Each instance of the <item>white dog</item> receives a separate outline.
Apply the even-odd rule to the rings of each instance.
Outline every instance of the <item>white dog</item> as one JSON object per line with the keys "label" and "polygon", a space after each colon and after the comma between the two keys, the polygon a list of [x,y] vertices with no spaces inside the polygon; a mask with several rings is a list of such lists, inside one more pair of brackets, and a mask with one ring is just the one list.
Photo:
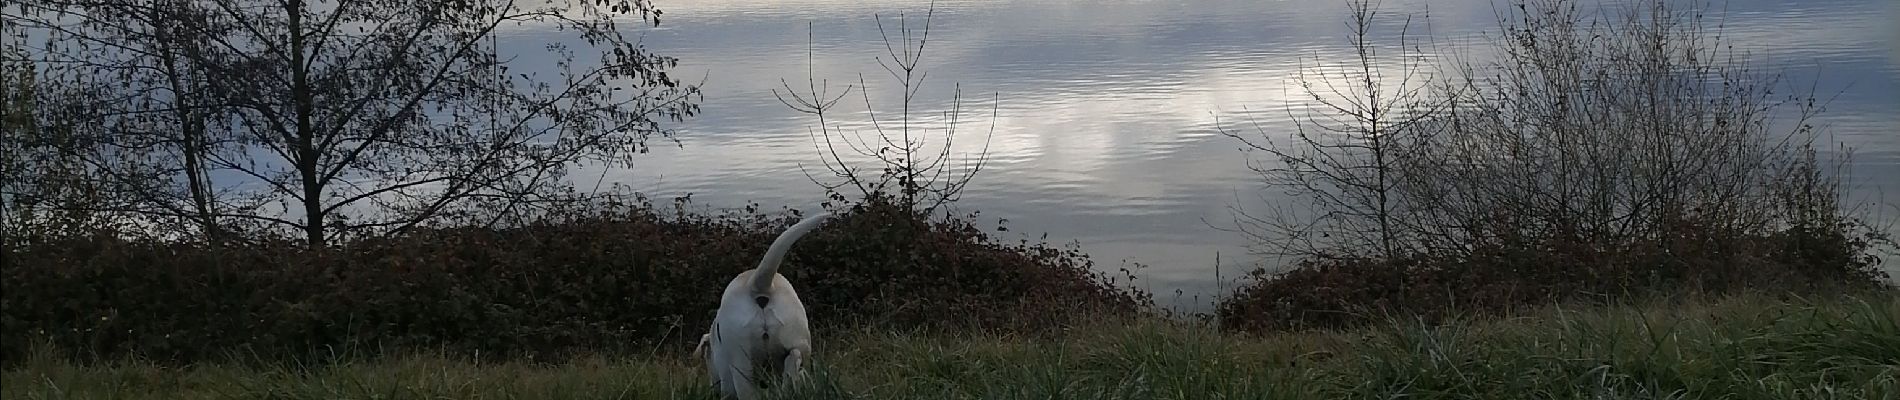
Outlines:
{"label": "white dog", "polygon": [[735,277],[725,288],[709,334],[703,335],[694,353],[699,355],[701,347],[710,347],[708,362],[711,378],[723,397],[750,400],[758,398],[758,378],[754,372],[764,369],[777,369],[787,383],[801,375],[802,365],[811,352],[809,322],[804,308],[791,283],[777,273],[779,265],[793,243],[828,220],[830,213],[818,213],[799,222],[780,235],[771,245],[758,266]]}

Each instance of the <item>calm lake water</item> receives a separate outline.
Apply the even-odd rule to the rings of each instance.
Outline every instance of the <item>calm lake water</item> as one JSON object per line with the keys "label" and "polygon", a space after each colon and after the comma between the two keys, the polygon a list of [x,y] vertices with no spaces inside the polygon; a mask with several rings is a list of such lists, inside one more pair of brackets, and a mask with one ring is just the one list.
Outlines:
{"label": "calm lake water", "polygon": [[[974,152],[977,138],[990,127],[991,93],[997,97],[989,164],[965,192],[958,210],[980,210],[988,225],[1006,217],[1011,236],[1061,243],[1076,241],[1108,272],[1138,262],[1140,282],[1167,304],[1199,309],[1242,271],[1278,262],[1247,256],[1242,237],[1210,227],[1229,220],[1229,205],[1257,206],[1260,186],[1234,141],[1218,134],[1217,125],[1252,117],[1270,131],[1290,132],[1287,107],[1300,107],[1291,78],[1304,59],[1344,60],[1345,9],[1340,1],[1181,0],[1177,1],[937,1],[923,67],[930,74],[919,99],[924,128],[937,135],[953,84],[961,84],[966,98],[959,155]],[[783,77],[799,87],[805,83],[808,25],[815,76],[839,90],[863,73],[881,117],[895,116],[895,83],[876,63],[885,51],[872,15],[884,14],[887,29],[894,29],[898,12],[919,23],[928,3],[827,0],[663,0],[664,26],[645,31],[647,47],[681,59],[680,75],[705,79],[704,115],[677,125],[680,147],[659,146],[630,169],[580,171],[575,175],[585,189],[597,178],[663,199],[691,193],[696,203],[713,207],[765,206],[815,210],[824,193],[799,168],[822,168],[808,132],[818,121],[780,105],[771,92]],[[1734,1],[1727,4],[1725,36],[1770,68],[1783,68],[1795,79],[1821,78],[1819,90],[1841,92],[1823,119],[1840,141],[1858,148],[1848,179],[1855,197],[1876,202],[1886,221],[1898,210],[1883,192],[1900,192],[1900,14],[1900,2],[1890,0]],[[1472,41],[1496,23],[1491,1],[1385,1],[1388,13],[1428,13],[1432,33],[1443,39]],[[537,46],[561,34],[525,29],[507,33],[504,46]],[[863,126],[865,102],[853,93],[837,112],[846,126]]]}

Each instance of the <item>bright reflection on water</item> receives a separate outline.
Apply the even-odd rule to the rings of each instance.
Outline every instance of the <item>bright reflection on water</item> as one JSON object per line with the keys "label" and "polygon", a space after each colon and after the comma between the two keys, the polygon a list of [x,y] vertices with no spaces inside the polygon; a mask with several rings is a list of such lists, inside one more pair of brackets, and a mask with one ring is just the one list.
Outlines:
{"label": "bright reflection on water", "polygon": [[[1050,242],[1079,241],[1106,271],[1118,269],[1123,260],[1149,265],[1140,282],[1171,304],[1202,308],[1216,285],[1214,259],[1219,252],[1225,277],[1274,261],[1248,257],[1239,236],[1209,227],[1229,220],[1228,204],[1255,198],[1259,187],[1233,140],[1217,135],[1216,118],[1230,126],[1250,117],[1270,131],[1289,132],[1288,107],[1302,107],[1289,80],[1304,56],[1342,61],[1345,11],[1340,2],[1227,0],[1141,1],[960,1],[939,1],[924,61],[929,74],[918,108],[931,135],[938,134],[952,83],[961,83],[966,98],[959,154],[973,152],[990,122],[991,92],[998,97],[990,164],[965,193],[960,210],[981,210],[988,224],[1007,217],[1011,236],[1035,239],[1046,232]],[[812,26],[814,76],[830,82],[834,93],[864,74],[882,117],[894,116],[894,84],[874,60],[885,52],[871,14],[883,14],[892,30],[899,11],[919,17],[927,4],[830,0],[663,1],[664,27],[644,31],[647,47],[681,59],[680,76],[705,77],[704,115],[679,125],[681,147],[663,146],[636,160],[636,169],[576,172],[583,189],[598,177],[661,198],[693,193],[696,202],[722,208],[756,203],[813,210],[823,194],[799,169],[822,168],[808,133],[816,120],[783,107],[771,94],[781,77],[802,88],[806,72],[807,26]],[[1900,2],[1877,0],[1770,1],[1736,0],[1728,4],[1725,36],[1772,68],[1784,68],[1795,80],[1823,77],[1818,90],[1841,93],[1823,118],[1840,139],[1859,148],[1849,178],[1856,196],[1882,202],[1889,221],[1898,202],[1879,198],[1900,186]],[[1428,13],[1432,35],[1478,43],[1477,33],[1496,26],[1490,1],[1386,1],[1389,12]],[[503,45],[536,47],[562,34],[527,28],[509,32]],[[845,126],[863,126],[864,101],[853,93],[840,108]]]}

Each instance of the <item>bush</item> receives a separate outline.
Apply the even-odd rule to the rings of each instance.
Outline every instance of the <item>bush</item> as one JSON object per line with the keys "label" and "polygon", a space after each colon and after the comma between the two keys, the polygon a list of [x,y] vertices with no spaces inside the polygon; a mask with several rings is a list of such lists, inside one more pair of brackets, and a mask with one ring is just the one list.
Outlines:
{"label": "bush", "polygon": [[[9,248],[0,310],[5,360],[17,360],[24,348],[43,342],[87,358],[131,355],[182,362],[249,352],[265,359],[321,360],[338,354],[441,350],[490,358],[556,359],[573,355],[653,351],[658,345],[682,350],[708,326],[720,292],[732,276],[755,265],[767,244],[796,218],[755,212],[713,215],[660,211],[645,203],[630,207],[611,207],[506,229],[442,228],[311,251],[287,240],[218,248],[101,236],[35,243]],[[963,217],[931,221],[882,201],[869,201],[847,210],[839,220],[801,240],[789,255],[783,273],[796,284],[819,330],[841,330],[864,326],[968,332],[1031,331],[1057,327],[1074,317],[1136,312],[1151,304],[1145,293],[1117,288],[1113,280],[1090,269],[1092,263],[1077,250],[995,242]]]}
{"label": "bush", "polygon": [[[1657,295],[1706,294],[1752,289],[1801,292],[1884,285],[1872,251],[1890,238],[1864,225],[1842,207],[1840,180],[1818,150],[1829,148],[1815,123],[1825,101],[1810,91],[1780,89],[1780,75],[1758,72],[1704,20],[1706,11],[1663,0],[1584,6],[1573,0],[1517,0],[1499,8],[1499,26],[1487,48],[1438,59],[1406,36],[1411,22],[1387,24],[1368,1],[1351,1],[1350,43],[1356,54],[1342,74],[1320,67],[1300,77],[1318,115],[1301,119],[1289,138],[1262,131],[1258,139],[1227,133],[1268,158],[1249,160],[1266,185],[1310,203],[1309,208],[1263,214],[1236,213],[1236,226],[1262,250],[1306,259],[1277,277],[1262,271],[1219,307],[1220,319],[1236,329],[1333,327],[1363,323],[1372,314],[1401,313],[1436,319],[1452,309],[1486,314],[1521,306]],[[1377,46],[1370,36],[1395,28],[1398,46]],[[1487,53],[1485,59],[1457,55]]]}
{"label": "bush", "polygon": [[1866,228],[1845,223],[1823,229],[1798,228],[1752,236],[1692,225],[1679,226],[1672,241],[1597,243],[1576,236],[1565,240],[1507,241],[1492,243],[1460,256],[1413,254],[1387,259],[1357,258],[1313,258],[1277,275],[1256,269],[1252,280],[1218,305],[1217,314],[1223,328],[1257,332],[1284,330],[1349,328],[1383,321],[1396,314],[1433,323],[1450,317],[1499,316],[1519,308],[1533,308],[1561,302],[1605,303],[1692,294],[1719,295],[1755,291],[1802,294],[1871,290],[1886,286],[1886,277],[1869,251],[1888,237]]}

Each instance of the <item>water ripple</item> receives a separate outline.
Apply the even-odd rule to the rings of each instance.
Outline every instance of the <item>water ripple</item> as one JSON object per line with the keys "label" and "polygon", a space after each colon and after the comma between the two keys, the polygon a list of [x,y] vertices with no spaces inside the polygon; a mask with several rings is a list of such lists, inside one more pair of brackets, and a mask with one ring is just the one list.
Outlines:
{"label": "water ripple", "polygon": [[[1294,130],[1289,116],[1314,111],[1289,84],[1300,68],[1343,55],[1343,10],[1331,2],[1212,0],[1179,1],[939,0],[925,67],[931,75],[916,103],[918,124],[938,135],[952,83],[961,83],[966,99],[958,156],[978,151],[980,134],[990,128],[990,92],[999,97],[988,167],[966,192],[960,207],[1011,220],[1014,233],[1049,233],[1052,242],[1078,240],[1109,269],[1126,260],[1145,264],[1164,290],[1211,291],[1214,253],[1220,252],[1229,278],[1253,263],[1236,235],[1211,228],[1203,220],[1222,221],[1235,195],[1251,196],[1259,187],[1235,141],[1219,134],[1224,127],[1246,135],[1284,135]],[[882,118],[894,118],[895,89],[876,61],[886,54],[870,15],[883,14],[890,29],[898,12],[920,15],[923,6],[837,0],[715,0],[668,3],[666,29],[646,32],[645,46],[682,60],[680,76],[707,77],[704,116],[679,125],[682,147],[664,146],[634,160],[636,168],[607,171],[607,179],[658,195],[693,193],[703,202],[729,207],[753,200],[769,206],[815,204],[823,196],[799,168],[822,172],[810,135],[817,120],[785,108],[771,96],[782,77],[801,89],[806,75],[807,22],[812,29],[813,75],[838,91],[864,77]],[[1828,0],[1812,2],[1734,0],[1723,23],[1723,34],[1766,70],[1782,71],[1794,79],[1825,77],[1822,89],[1841,93],[1824,118],[1838,138],[1859,147],[1848,179],[1863,192],[1900,191],[1900,91],[1900,3],[1882,0]],[[1389,9],[1415,11],[1430,8],[1432,33],[1481,44],[1475,33],[1495,27],[1490,1],[1386,1]],[[860,133],[871,130],[861,96],[852,94],[833,115],[835,126]],[[538,46],[556,34],[530,31],[510,32],[509,39]],[[1396,29],[1404,14],[1391,13],[1380,29]]]}

